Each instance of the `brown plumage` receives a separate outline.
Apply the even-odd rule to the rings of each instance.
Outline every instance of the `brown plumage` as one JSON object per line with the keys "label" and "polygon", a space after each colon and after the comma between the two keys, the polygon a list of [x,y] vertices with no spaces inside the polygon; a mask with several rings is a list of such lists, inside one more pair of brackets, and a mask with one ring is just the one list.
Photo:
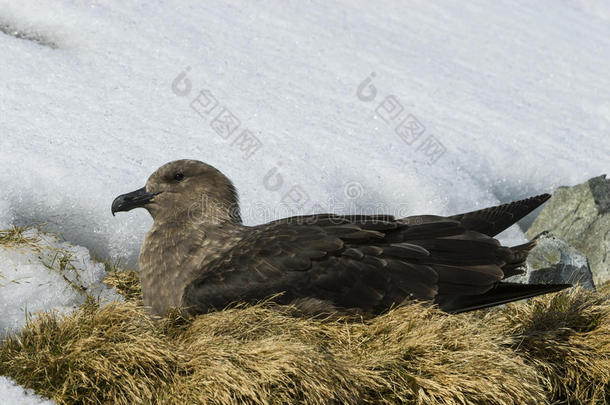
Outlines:
{"label": "brown plumage", "polygon": [[388,215],[345,215],[323,214],[287,218],[252,227],[243,225],[239,213],[237,194],[231,182],[215,168],[196,160],[178,160],[162,166],[149,178],[145,188],[117,197],[112,206],[113,213],[144,206],[152,216],[155,222],[143,241],[139,262],[144,302],[156,314],[164,314],[170,306],[180,306],[193,313],[203,313],[222,308],[236,301],[253,302],[273,296],[278,303],[299,305],[305,308],[357,311],[366,314],[377,314],[413,299],[432,301],[448,312],[460,312],[487,307],[562,289],[570,285],[526,285],[500,282],[505,278],[520,273],[529,250],[535,245],[531,242],[515,247],[503,247],[494,237],[551,197],[546,194],[524,200],[450,217],[428,215],[398,219]]}

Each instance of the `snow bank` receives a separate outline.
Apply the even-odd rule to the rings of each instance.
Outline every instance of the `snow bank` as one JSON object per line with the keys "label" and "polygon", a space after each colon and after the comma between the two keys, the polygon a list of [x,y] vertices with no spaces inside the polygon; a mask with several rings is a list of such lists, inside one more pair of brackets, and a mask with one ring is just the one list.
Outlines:
{"label": "snow bank", "polygon": [[0,233],[4,238],[0,244],[0,315],[0,334],[16,332],[25,325],[27,316],[43,310],[53,310],[64,313],[76,308],[85,301],[87,294],[102,301],[121,300],[120,295],[102,282],[106,274],[104,264],[92,261],[88,249],[60,241],[57,237],[32,229],[22,232],[18,230],[4,231]]}

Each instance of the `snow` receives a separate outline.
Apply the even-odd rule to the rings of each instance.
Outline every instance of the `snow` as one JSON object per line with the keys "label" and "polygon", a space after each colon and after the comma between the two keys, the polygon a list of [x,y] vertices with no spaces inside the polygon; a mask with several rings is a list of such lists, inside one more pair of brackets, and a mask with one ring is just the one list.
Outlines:
{"label": "snow", "polygon": [[[372,3],[364,1],[320,2],[291,1],[169,2],[76,1],[0,0],[0,162],[0,228],[44,223],[74,245],[76,261],[92,279],[99,281],[102,269],[89,260],[88,253],[135,265],[141,241],[152,221],[142,209],[112,217],[109,206],[116,195],[142,187],[149,174],[166,161],[191,157],[213,164],[231,178],[240,192],[245,223],[254,224],[303,211],[382,212],[398,215],[452,214],[555,190],[559,185],[573,185],[610,171],[610,70],[610,5],[605,0],[471,1],[466,4],[446,0]],[[66,310],[81,300],[27,250],[2,252],[2,271],[18,271],[13,278],[30,278],[29,288],[2,289],[3,312],[48,307]],[[222,111],[240,125],[230,134],[213,119]],[[504,243],[521,243],[525,238],[518,226],[501,235]],[[202,95],[219,103],[209,115],[203,112]],[[250,156],[244,142],[258,138],[261,147]],[[400,115],[388,122],[383,119],[399,110]],[[43,290],[31,280],[52,285]]]}
{"label": "snow", "polygon": [[17,332],[25,325],[27,313],[34,315],[41,310],[53,310],[59,313],[66,313],[84,303],[87,293],[105,303],[114,300],[121,300],[120,295],[102,282],[106,275],[103,263],[94,262],[86,248],[61,241],[58,237],[43,233],[35,229],[29,229],[22,234],[31,243],[7,244],[0,244],[0,322],[0,334]]}
{"label": "snow", "polygon": [[18,405],[51,405],[55,403],[50,400],[46,400],[34,394],[32,390],[26,390],[19,386],[12,380],[8,377],[0,376],[0,397],[3,404]]}

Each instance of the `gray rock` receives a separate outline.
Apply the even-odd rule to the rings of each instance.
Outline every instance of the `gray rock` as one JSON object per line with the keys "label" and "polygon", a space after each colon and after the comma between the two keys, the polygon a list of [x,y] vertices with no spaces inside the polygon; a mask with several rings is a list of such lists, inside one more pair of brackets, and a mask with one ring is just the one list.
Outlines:
{"label": "gray rock", "polygon": [[561,187],[556,190],[552,197],[526,233],[527,237],[531,238],[545,231],[550,231],[556,236],[562,239],[569,245],[586,255],[589,260],[594,280],[598,285],[610,280],[610,180],[604,175],[590,179],[583,184],[572,187]]}
{"label": "gray rock", "polygon": [[537,237],[537,245],[529,254],[526,264],[527,268],[527,278],[529,283],[566,283],[579,284],[585,288],[590,289],[595,289],[595,285],[593,279],[593,274],[586,256],[555,235],[545,232]]}

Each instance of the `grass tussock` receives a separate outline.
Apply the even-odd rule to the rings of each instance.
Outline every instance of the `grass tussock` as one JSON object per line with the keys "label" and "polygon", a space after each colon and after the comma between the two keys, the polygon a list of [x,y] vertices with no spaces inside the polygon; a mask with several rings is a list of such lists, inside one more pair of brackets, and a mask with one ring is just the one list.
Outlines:
{"label": "grass tussock", "polygon": [[[51,313],[43,313],[29,323],[19,336],[6,337],[0,347],[0,374],[10,376],[23,385],[60,403],[123,404],[151,403],[272,404],[288,403],[325,404],[385,403],[390,404],[525,404],[564,403],[603,404],[608,400],[610,360],[610,284],[596,293],[580,289],[515,304],[484,313],[449,315],[422,305],[399,308],[372,320],[350,319],[306,319],[293,316],[286,308],[267,302],[256,305],[241,305],[222,311],[192,318],[173,310],[166,318],[153,322],[140,305],[139,296],[134,293],[126,303],[115,303],[102,307],[90,300],[77,312],[61,317]],[[137,279],[128,271],[110,276],[120,290],[137,291]]]}
{"label": "grass tussock", "polygon": [[497,315],[489,314],[486,320],[500,332],[511,338],[511,346],[521,354],[530,364],[535,366],[542,378],[542,383],[554,399],[563,403],[610,404],[610,282],[600,288],[598,293],[587,292],[580,289],[576,289],[541,299],[533,300],[529,305],[511,305]]}

